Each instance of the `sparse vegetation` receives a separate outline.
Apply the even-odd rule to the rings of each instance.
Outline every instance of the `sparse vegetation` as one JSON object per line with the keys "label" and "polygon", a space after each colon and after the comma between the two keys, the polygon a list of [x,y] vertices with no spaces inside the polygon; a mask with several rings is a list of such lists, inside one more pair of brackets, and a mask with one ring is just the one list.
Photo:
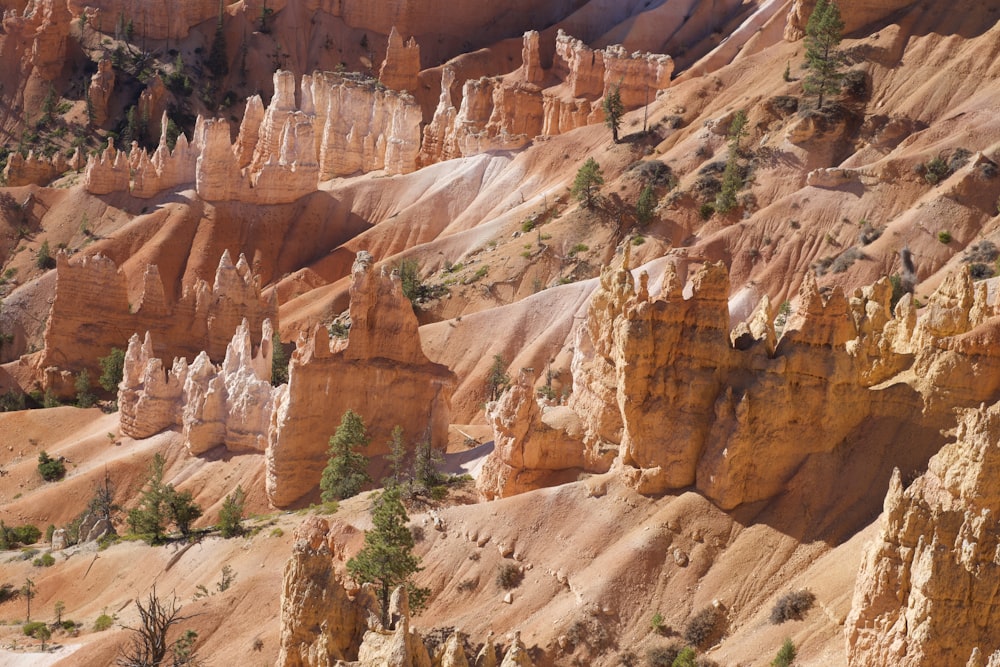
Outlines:
{"label": "sparse vegetation", "polygon": [[591,157],[579,168],[570,193],[587,208],[592,208],[597,201],[599,188],[604,184],[603,173],[598,163]]}
{"label": "sparse vegetation", "polygon": [[619,143],[619,130],[625,109],[620,97],[620,89],[618,84],[610,87],[603,99],[602,107],[605,115],[605,124],[611,129],[614,143]]}
{"label": "sparse vegetation", "polygon": [[357,413],[350,409],[345,412],[335,434],[329,439],[329,461],[322,474],[320,485],[322,491],[321,496],[324,501],[342,500],[358,494],[371,479],[367,471],[369,459],[355,450],[367,446],[369,440],[363,420]]}
{"label": "sparse vegetation", "polygon": [[838,48],[841,41],[844,27],[839,8],[835,2],[828,0],[818,0],[806,25],[805,50],[805,57],[809,70],[803,81],[803,88],[807,94],[818,96],[817,108],[822,109],[825,95],[839,93],[844,61],[844,56]]}
{"label": "sparse vegetation", "polygon": [[500,353],[494,355],[492,365],[487,376],[486,383],[488,400],[492,401],[497,400],[502,393],[510,384],[510,377],[506,372],[507,362]]}
{"label": "sparse vegetation", "polygon": [[747,117],[743,110],[739,110],[734,115],[729,128],[729,152],[723,173],[721,189],[715,200],[715,211],[725,214],[737,207],[736,195],[744,187],[744,175],[738,162],[740,155],[740,143],[746,131]]}
{"label": "sparse vegetation", "polygon": [[772,662],[770,663],[772,667],[790,667],[793,663],[797,652],[795,647],[790,638],[786,638],[781,648]]}
{"label": "sparse vegetation", "polygon": [[715,635],[721,616],[720,610],[714,606],[706,606],[689,619],[683,634],[684,641],[689,645],[700,648],[707,644],[710,639]]}
{"label": "sparse vegetation", "polygon": [[288,365],[289,359],[288,354],[280,338],[279,332],[275,331],[272,337],[272,377],[271,382],[274,387],[288,382]]}
{"label": "sparse vegetation", "polygon": [[937,237],[939,242],[946,245],[950,243],[952,239],[952,236],[950,232],[946,230],[938,231]]}
{"label": "sparse vegetation", "polygon": [[94,406],[96,399],[91,389],[90,375],[88,369],[82,369],[75,379],[74,387],[76,391],[76,403],[79,408],[89,408]]}
{"label": "sparse vegetation", "polygon": [[55,563],[55,559],[50,553],[46,553],[41,556],[33,560],[33,565],[36,567],[52,567]]}
{"label": "sparse vegetation", "polygon": [[117,392],[119,383],[121,382],[123,375],[125,352],[120,348],[114,347],[106,357],[98,358],[102,373],[98,381],[102,388],[109,392]]}
{"label": "sparse vegetation", "polygon": [[364,548],[346,564],[348,571],[357,584],[370,583],[375,584],[381,607],[381,620],[384,627],[389,628],[389,601],[392,590],[399,585],[407,585],[411,609],[418,612],[425,605],[430,590],[416,587],[411,580],[412,576],[421,570],[419,558],[413,554],[414,544],[413,536],[407,526],[409,519],[401,502],[398,488],[390,488],[375,497],[372,507],[373,529],[365,532]]}
{"label": "sparse vegetation", "polygon": [[61,480],[65,476],[66,472],[65,465],[62,459],[54,459],[49,456],[47,452],[43,450],[39,453],[37,469],[40,475],[45,481],[50,482]]}
{"label": "sparse vegetation", "polygon": [[815,595],[807,589],[787,592],[778,598],[770,614],[770,620],[772,624],[779,624],[791,620],[802,620],[807,612],[811,609],[815,601]]}
{"label": "sparse vegetation", "polygon": [[647,650],[646,658],[649,667],[673,667],[674,663],[677,659],[684,647],[678,642],[675,641],[664,645],[653,646]]}
{"label": "sparse vegetation", "polygon": [[499,587],[504,590],[510,590],[516,588],[522,583],[524,576],[523,571],[516,565],[512,563],[505,563],[500,566],[497,572],[496,582]]}
{"label": "sparse vegetation", "polygon": [[102,632],[109,629],[113,626],[116,619],[113,617],[107,614],[106,610],[94,620],[93,628],[95,632]]}
{"label": "sparse vegetation", "polygon": [[154,586],[145,603],[141,600],[135,600],[140,622],[137,627],[123,626],[132,633],[127,642],[119,646],[117,664],[123,667],[144,667],[156,665],[171,665],[172,667],[193,666],[197,664],[194,645],[197,637],[195,632],[188,630],[172,644],[168,643],[167,636],[172,627],[194,617],[180,615],[181,608],[175,595],[168,601],[159,599]]}
{"label": "sparse vegetation", "polygon": [[202,515],[201,508],[195,503],[190,492],[179,492],[171,485],[163,483],[165,460],[161,454],[157,453],[150,465],[148,477],[137,506],[128,512],[128,523],[133,534],[142,536],[151,544],[159,544],[165,539],[164,531],[167,524],[172,521],[185,538],[189,535],[191,523]]}
{"label": "sparse vegetation", "polygon": [[653,219],[654,213],[658,202],[653,184],[649,183],[641,190],[636,206],[636,218],[640,226],[645,226]]}
{"label": "sparse vegetation", "polygon": [[238,536],[243,533],[243,528],[242,523],[245,501],[245,493],[239,484],[234,492],[226,496],[219,513],[219,527],[220,533],[223,538],[229,538]]}
{"label": "sparse vegetation", "polygon": [[44,271],[55,267],[55,259],[52,257],[49,245],[48,240],[44,240],[36,253],[35,264],[37,268]]}
{"label": "sparse vegetation", "polygon": [[931,185],[935,185],[946,178],[950,175],[950,170],[947,162],[942,157],[938,156],[933,158],[924,165],[923,174],[925,181]]}

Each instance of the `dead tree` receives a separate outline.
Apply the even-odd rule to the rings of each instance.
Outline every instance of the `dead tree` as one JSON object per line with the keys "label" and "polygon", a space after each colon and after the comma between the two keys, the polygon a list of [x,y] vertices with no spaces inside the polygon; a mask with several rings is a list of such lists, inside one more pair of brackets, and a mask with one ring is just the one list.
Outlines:
{"label": "dead tree", "polygon": [[119,647],[116,663],[119,667],[193,667],[198,664],[194,655],[193,645],[196,634],[190,631],[172,644],[168,644],[167,636],[172,626],[192,618],[197,615],[180,616],[181,607],[175,595],[168,601],[159,599],[154,586],[145,604],[139,600],[135,601],[141,621],[137,627],[123,626],[132,633],[128,641]]}

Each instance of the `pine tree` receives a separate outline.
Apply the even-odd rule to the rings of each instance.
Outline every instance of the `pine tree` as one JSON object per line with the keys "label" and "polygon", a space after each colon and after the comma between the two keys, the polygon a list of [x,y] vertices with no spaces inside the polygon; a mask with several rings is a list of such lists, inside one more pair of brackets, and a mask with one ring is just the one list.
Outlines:
{"label": "pine tree", "polygon": [[222,538],[228,538],[237,536],[243,532],[242,523],[245,501],[245,493],[240,485],[232,494],[227,495],[220,510],[219,519],[219,527]]}
{"label": "pine tree", "polygon": [[161,454],[157,453],[150,465],[148,478],[138,505],[129,511],[128,518],[130,529],[133,533],[148,536],[148,541],[152,544],[162,541],[164,528],[167,518],[166,495],[166,486],[163,482],[165,460]]}
{"label": "pine tree", "polygon": [[806,26],[805,49],[805,57],[810,70],[803,82],[803,88],[807,94],[818,94],[817,108],[821,109],[824,102],[824,96],[838,92],[843,74],[840,70],[844,64],[844,57],[837,47],[841,43],[844,26],[837,4],[831,0],[818,0]]}
{"label": "pine tree", "polygon": [[722,180],[722,188],[716,199],[714,209],[720,213],[725,214],[737,206],[736,195],[744,186],[743,177],[738,160],[740,153],[740,143],[744,135],[747,122],[747,117],[744,111],[740,110],[735,113],[729,130],[729,149],[727,161]]}
{"label": "pine tree", "polygon": [[358,494],[366,483],[372,481],[367,471],[368,458],[354,450],[358,447],[366,447],[369,441],[362,418],[350,408],[344,414],[335,434],[329,440],[329,461],[322,474],[320,486],[322,492],[321,496],[324,502],[344,499]]}
{"label": "pine tree", "polygon": [[610,87],[604,97],[603,102],[603,110],[605,114],[605,123],[612,131],[614,143],[619,143],[619,130],[624,110],[620,95],[620,86],[616,85]]}
{"label": "pine tree", "polygon": [[652,220],[657,203],[657,199],[654,187],[652,183],[648,183],[640,193],[636,206],[636,218],[640,225],[644,226]]}
{"label": "pine tree", "polygon": [[396,425],[392,430],[389,442],[389,452],[385,457],[390,466],[390,476],[383,480],[383,486],[388,487],[398,485],[403,482],[403,474],[406,457],[407,455],[403,436],[404,432],[400,425]]}
{"label": "pine tree", "polygon": [[[389,600],[392,590],[401,585],[407,585],[411,592],[411,607],[419,608],[419,601],[424,599],[430,592],[426,589],[415,588],[410,580],[413,575],[421,570],[419,558],[413,554],[414,541],[407,524],[409,519],[400,499],[399,488],[391,488],[377,496],[372,507],[373,530],[366,531],[364,548],[347,563],[348,572],[358,584],[373,583],[377,586],[381,609],[381,619],[384,627],[389,627]],[[418,601],[417,605],[412,604],[414,600]]]}
{"label": "pine tree", "polygon": [[591,157],[584,163],[578,171],[571,190],[572,195],[582,202],[586,208],[591,208],[596,201],[599,187],[604,184],[603,174],[599,164]]}
{"label": "pine tree", "polygon": [[121,348],[113,347],[108,356],[104,357],[98,359],[102,372],[98,382],[107,392],[117,392],[119,383],[121,382],[123,375],[125,353]]}

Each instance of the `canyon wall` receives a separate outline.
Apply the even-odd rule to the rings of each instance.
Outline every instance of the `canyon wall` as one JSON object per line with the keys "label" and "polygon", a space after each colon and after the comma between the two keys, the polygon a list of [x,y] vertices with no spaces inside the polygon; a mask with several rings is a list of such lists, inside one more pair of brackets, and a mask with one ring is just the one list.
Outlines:
{"label": "canyon wall", "polygon": [[[242,255],[234,266],[227,251],[220,258],[213,285],[200,280],[175,303],[167,302],[157,266],[147,266],[140,295],[129,295],[125,276],[109,258],[99,255],[70,260],[63,252],[57,256],[55,293],[44,334],[44,348],[36,362],[39,368],[75,372],[87,367],[96,380],[97,359],[107,355],[112,347],[124,348],[131,335],[140,332],[151,332],[157,354],[193,358],[203,351],[214,361],[224,358],[231,338],[243,320],[248,320],[250,329],[259,331],[267,319],[276,320],[277,305],[273,298],[266,300],[261,296],[259,280]],[[100,322],[93,319],[95,313],[100,314]]]}
{"label": "canyon wall", "polygon": [[[912,0],[839,0],[837,4],[844,24],[844,33],[848,34],[870,24],[889,17],[895,11],[913,4]],[[816,4],[816,0],[795,0],[787,16],[784,34],[786,40],[791,41],[802,39],[805,35],[806,26]]]}
{"label": "canyon wall", "polygon": [[[797,296],[798,308],[776,341],[771,307],[765,297],[748,320],[730,331],[728,277],[723,265],[704,264],[690,279],[690,297],[684,296],[686,266],[668,265],[659,294],[651,295],[645,272],[636,280],[627,268],[627,253],[621,268],[605,270],[574,344],[573,391],[565,407],[539,403],[530,388],[516,387],[488,409],[497,446],[485,464],[478,486],[487,497],[503,496],[552,483],[558,471],[607,471],[613,464],[628,484],[647,494],[693,486],[724,510],[777,496],[808,459],[828,456],[862,437],[869,424],[908,424],[933,431],[949,423],[951,406],[970,406],[997,394],[997,362],[981,329],[996,321],[982,284],[974,285],[965,270],[946,280],[918,315],[909,295],[891,312],[891,287],[886,279],[856,292],[849,300],[837,290],[824,297],[808,273]],[[906,383],[881,384],[904,371],[913,371]],[[890,438],[869,444],[871,449],[894,446]]]}
{"label": "canyon wall", "polygon": [[62,153],[56,153],[50,158],[37,156],[31,150],[25,158],[18,152],[11,153],[3,172],[4,183],[9,187],[13,187],[30,184],[47,185],[64,173],[68,170],[80,171],[84,163],[78,147],[68,161]]}

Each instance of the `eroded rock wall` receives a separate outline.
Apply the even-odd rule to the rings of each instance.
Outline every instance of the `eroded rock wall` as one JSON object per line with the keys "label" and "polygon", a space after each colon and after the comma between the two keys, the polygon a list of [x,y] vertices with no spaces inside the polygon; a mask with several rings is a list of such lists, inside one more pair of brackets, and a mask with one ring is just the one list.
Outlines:
{"label": "eroded rock wall", "polygon": [[986,664],[981,654],[990,655],[1000,643],[1000,627],[993,621],[1000,609],[997,585],[1000,569],[996,554],[1000,553],[1000,485],[1000,403],[966,411],[959,421],[954,440],[931,459],[928,470],[905,489],[898,469],[895,473],[885,502],[879,535],[868,545],[856,582],[851,612],[845,626],[849,665],[893,664],[902,667],[933,664]]}
{"label": "eroded rock wall", "polygon": [[[729,283],[724,266],[705,264],[694,274],[686,288],[685,265],[668,265],[658,294],[651,294],[645,273],[636,278],[627,268],[627,253],[622,268],[605,270],[590,303],[588,317],[576,334],[572,364],[573,392],[566,406],[546,406],[528,390],[516,387],[489,408],[497,446],[485,465],[478,486],[490,498],[551,484],[556,470],[610,470],[612,458],[627,483],[644,492],[657,493],[692,485],[724,509],[777,496],[808,459],[829,456],[860,438],[869,424],[910,424],[933,432],[949,422],[951,407],[975,405],[1000,391],[995,345],[1000,325],[982,290],[963,271],[945,281],[918,316],[909,296],[890,312],[891,287],[885,279],[846,298],[836,289],[824,297],[808,273],[797,297],[798,308],[776,342],[771,307],[765,298],[749,318],[731,331],[728,305]],[[907,381],[884,386],[886,379],[908,371]],[[892,447],[888,440],[870,444],[872,448]]]}
{"label": "eroded rock wall", "polygon": [[[142,292],[131,303],[125,278],[113,261],[100,255],[71,260],[64,254],[57,255],[55,295],[44,334],[44,349],[37,361],[39,368],[53,367],[73,371],[89,368],[92,378],[98,378],[97,359],[107,355],[112,347],[124,347],[132,333],[151,332],[156,356],[171,358],[181,356],[192,359],[203,350],[213,360],[223,360],[231,338],[245,318],[251,330],[261,331],[264,320],[277,318],[277,302],[262,298],[259,281],[242,255],[234,266],[227,251],[221,256],[213,285],[200,280],[175,303],[167,303],[157,267],[151,264],[147,269]],[[100,322],[94,320],[94,313],[100,313]]]}
{"label": "eroded rock wall", "polygon": [[465,81],[461,101],[456,110],[449,90],[454,80],[454,72],[448,67],[443,68],[441,98],[430,123],[425,127],[420,159],[422,165],[459,156],[466,156],[491,150],[510,150],[523,147],[535,136],[560,134],[590,124],[604,122],[603,98],[613,87],[617,87],[626,110],[655,101],[657,92],[668,87],[673,70],[673,61],[669,56],[645,53],[628,53],[619,45],[595,50],[561,31],[557,33],[553,66],[548,72],[540,66],[539,35],[535,30],[523,34],[522,67],[508,75]]}

